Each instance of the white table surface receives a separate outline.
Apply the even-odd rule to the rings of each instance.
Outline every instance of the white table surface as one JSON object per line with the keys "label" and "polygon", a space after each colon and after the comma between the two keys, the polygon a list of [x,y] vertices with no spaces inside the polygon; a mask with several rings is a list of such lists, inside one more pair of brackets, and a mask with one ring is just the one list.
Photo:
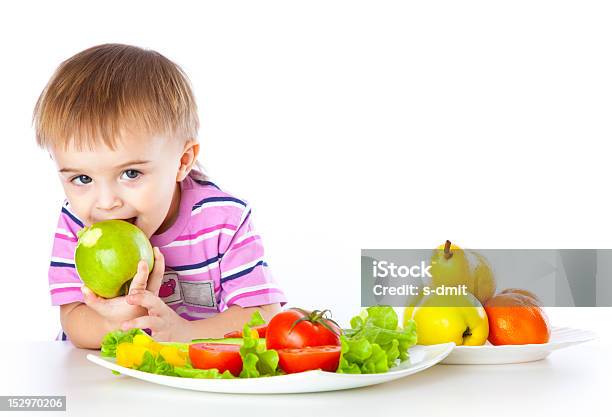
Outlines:
{"label": "white table surface", "polygon": [[69,342],[39,342],[3,343],[0,352],[0,395],[67,395],[67,411],[69,415],[106,416],[132,415],[137,416],[192,414],[198,411],[198,416],[259,415],[271,411],[282,416],[365,415],[369,416],[420,415],[513,416],[572,415],[605,416],[612,415],[612,362],[610,358],[612,346],[606,342],[594,341],[552,353],[547,359],[530,363],[510,365],[437,365],[425,371],[389,383],[358,389],[323,393],[279,395],[239,395],[206,393],[169,388],[122,376],[115,376],[108,370],[93,364],[84,357],[93,351],[74,348]]}

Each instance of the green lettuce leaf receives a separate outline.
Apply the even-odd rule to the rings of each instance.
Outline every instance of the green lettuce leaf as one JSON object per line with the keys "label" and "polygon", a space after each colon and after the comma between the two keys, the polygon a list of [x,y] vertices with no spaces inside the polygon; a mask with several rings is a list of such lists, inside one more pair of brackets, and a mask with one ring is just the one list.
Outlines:
{"label": "green lettuce leaf", "polygon": [[406,327],[402,328],[397,327],[399,321],[394,309],[389,306],[374,306],[368,308],[365,313],[351,319],[351,329],[345,329],[341,339],[341,357],[337,373],[373,373],[386,372],[397,364],[398,358],[401,363],[408,359],[408,349],[416,343],[416,327],[413,321],[409,321]]}
{"label": "green lettuce leaf", "polygon": [[171,376],[177,376],[174,370],[174,367],[165,360],[162,355],[158,355],[154,356],[149,352],[145,352],[143,356],[143,360],[140,366],[135,369],[142,371],[155,374]]}
{"label": "green lettuce leaf", "polygon": [[252,315],[250,319],[246,324],[246,326],[252,327],[259,326],[265,324],[265,321],[261,315],[260,311],[256,310]]}
{"label": "green lettuce leaf", "polygon": [[240,378],[253,378],[263,376],[271,376],[277,374],[278,360],[278,353],[274,350],[267,350],[265,344],[261,343],[259,338],[251,336],[251,327],[266,324],[258,309],[252,316],[248,323],[243,326],[243,342],[240,348],[240,352],[243,362],[243,368],[240,374]]}
{"label": "green lettuce leaf", "polygon": [[116,349],[119,344],[125,342],[131,343],[135,335],[140,334],[147,335],[143,330],[135,328],[126,331],[118,330],[110,332],[105,335],[101,344],[101,356],[106,357],[116,357]]}
{"label": "green lettuce leaf", "polygon": [[192,367],[192,366],[188,364],[183,367],[174,367],[174,371],[177,376],[185,378],[215,379],[229,379],[236,378],[227,370],[221,373],[216,369],[197,369]]}

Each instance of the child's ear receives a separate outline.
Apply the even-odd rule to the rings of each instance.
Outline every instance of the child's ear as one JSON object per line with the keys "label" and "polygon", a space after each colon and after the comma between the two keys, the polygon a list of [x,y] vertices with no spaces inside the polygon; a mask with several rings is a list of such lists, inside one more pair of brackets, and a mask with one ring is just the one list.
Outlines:
{"label": "child's ear", "polygon": [[186,143],[180,160],[180,164],[176,179],[178,183],[183,180],[189,173],[196,162],[199,152],[199,143],[195,140],[191,140]]}

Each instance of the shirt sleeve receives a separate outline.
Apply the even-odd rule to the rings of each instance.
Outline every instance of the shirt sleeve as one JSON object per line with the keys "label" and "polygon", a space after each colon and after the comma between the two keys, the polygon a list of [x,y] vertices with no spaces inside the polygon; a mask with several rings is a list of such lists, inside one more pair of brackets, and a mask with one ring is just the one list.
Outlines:
{"label": "shirt sleeve", "polygon": [[52,305],[56,306],[70,303],[78,301],[83,302],[83,297],[81,292],[81,288],[83,284],[77,273],[74,260],[74,253],[78,239],[77,238],[77,231],[83,227],[83,223],[70,211],[66,201],[62,208],[54,237],[49,270],[48,275],[51,300]]}
{"label": "shirt sleeve", "polygon": [[220,248],[220,260],[219,264],[221,276],[221,291],[219,309],[222,312],[232,305],[238,305],[245,308],[276,303],[286,304],[287,300],[282,290],[276,282],[265,259],[263,246],[261,238],[254,229],[252,219],[251,210],[248,204],[242,213],[237,230],[225,248]]}

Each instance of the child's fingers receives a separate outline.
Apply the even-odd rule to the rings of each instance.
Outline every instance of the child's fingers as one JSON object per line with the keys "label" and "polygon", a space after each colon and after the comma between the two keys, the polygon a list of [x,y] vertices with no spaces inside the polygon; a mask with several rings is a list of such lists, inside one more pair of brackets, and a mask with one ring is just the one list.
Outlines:
{"label": "child's fingers", "polygon": [[161,311],[165,304],[158,296],[149,291],[144,291],[142,292],[134,293],[127,296],[127,302],[132,305],[138,305],[143,307],[147,309],[149,315],[158,315]]}
{"label": "child's fingers", "polygon": [[142,316],[134,319],[123,322],[121,326],[121,330],[127,330],[133,328],[137,328],[144,329],[149,328],[154,333],[161,328],[163,321],[160,317],[150,316]]}
{"label": "child's fingers", "polygon": [[145,290],[147,286],[148,274],[148,265],[145,260],[141,260],[138,264],[137,271],[130,285],[129,293],[141,291]]}
{"label": "child's fingers", "polygon": [[162,282],[165,269],[165,260],[163,255],[157,246],[154,249],[154,267],[149,277],[148,282],[146,289],[155,295],[158,295]]}
{"label": "child's fingers", "polygon": [[107,300],[101,297],[98,297],[95,293],[85,286],[82,286],[81,289],[84,299],[84,303],[95,311],[99,313],[104,313]]}
{"label": "child's fingers", "polygon": [[81,288],[82,293],[84,298],[84,302],[87,304],[93,304],[97,302],[100,297],[99,297],[88,288],[84,284]]}

